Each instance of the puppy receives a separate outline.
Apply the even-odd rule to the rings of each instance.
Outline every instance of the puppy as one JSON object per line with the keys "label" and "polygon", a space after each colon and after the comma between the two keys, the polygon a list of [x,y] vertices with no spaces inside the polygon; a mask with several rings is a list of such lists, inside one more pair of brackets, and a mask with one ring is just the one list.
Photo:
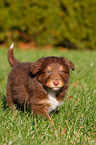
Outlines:
{"label": "puppy", "polygon": [[21,108],[23,110],[25,108],[31,111],[35,115],[40,114],[50,120],[51,120],[50,115],[49,117],[50,112],[51,112],[57,108],[57,107],[63,103],[63,100],[65,96],[69,81],[70,69],[74,70],[74,64],[70,61],[66,59],[63,57],[43,57],[38,60],[35,62],[22,63],[17,60],[14,56],[13,51],[13,44],[12,44],[8,52],[8,59],[12,69],[11,68],[11,72],[9,73],[7,85],[7,93],[6,97],[7,105],[8,106],[16,105],[17,108]]}

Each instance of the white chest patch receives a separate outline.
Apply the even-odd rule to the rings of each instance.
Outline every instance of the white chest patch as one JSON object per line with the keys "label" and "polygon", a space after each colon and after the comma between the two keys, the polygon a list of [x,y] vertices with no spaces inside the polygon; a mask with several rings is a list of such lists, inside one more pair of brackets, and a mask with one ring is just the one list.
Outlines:
{"label": "white chest patch", "polygon": [[54,91],[50,91],[48,94],[48,100],[49,98],[48,102],[50,105],[48,108],[48,113],[49,113],[53,110],[54,110],[60,105],[62,104],[58,102],[56,98],[56,92]]}

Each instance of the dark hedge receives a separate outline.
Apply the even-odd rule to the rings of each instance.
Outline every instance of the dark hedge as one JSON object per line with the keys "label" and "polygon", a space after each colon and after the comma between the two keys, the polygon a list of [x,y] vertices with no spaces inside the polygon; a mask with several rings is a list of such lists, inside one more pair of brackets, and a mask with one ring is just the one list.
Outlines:
{"label": "dark hedge", "polygon": [[46,45],[61,46],[69,48],[80,49],[96,49],[96,0],[43,0],[3,0],[1,1],[0,2],[0,43],[8,42],[13,41],[22,41],[26,42],[35,41],[38,47],[39,46]]}

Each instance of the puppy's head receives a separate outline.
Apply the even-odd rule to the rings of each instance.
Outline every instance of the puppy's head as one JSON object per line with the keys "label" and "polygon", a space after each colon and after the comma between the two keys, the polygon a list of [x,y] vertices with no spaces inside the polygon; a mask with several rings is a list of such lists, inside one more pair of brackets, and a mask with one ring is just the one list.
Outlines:
{"label": "puppy's head", "polygon": [[74,69],[74,64],[70,61],[66,59],[63,57],[48,57],[46,58],[41,58],[38,62],[37,60],[36,65],[34,65],[36,69],[35,68],[35,73],[37,73],[38,79],[42,84],[45,88],[55,90],[59,90],[64,87],[69,80],[69,73],[70,67],[73,71]]}

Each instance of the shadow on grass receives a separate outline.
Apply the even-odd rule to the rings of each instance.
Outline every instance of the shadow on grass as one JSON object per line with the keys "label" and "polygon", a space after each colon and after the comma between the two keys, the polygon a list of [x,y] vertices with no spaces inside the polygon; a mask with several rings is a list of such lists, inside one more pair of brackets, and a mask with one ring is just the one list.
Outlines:
{"label": "shadow on grass", "polygon": [[0,99],[2,104],[2,107],[5,111],[7,107],[6,104],[6,98],[5,94],[1,91],[0,92],[0,97],[1,95]]}

